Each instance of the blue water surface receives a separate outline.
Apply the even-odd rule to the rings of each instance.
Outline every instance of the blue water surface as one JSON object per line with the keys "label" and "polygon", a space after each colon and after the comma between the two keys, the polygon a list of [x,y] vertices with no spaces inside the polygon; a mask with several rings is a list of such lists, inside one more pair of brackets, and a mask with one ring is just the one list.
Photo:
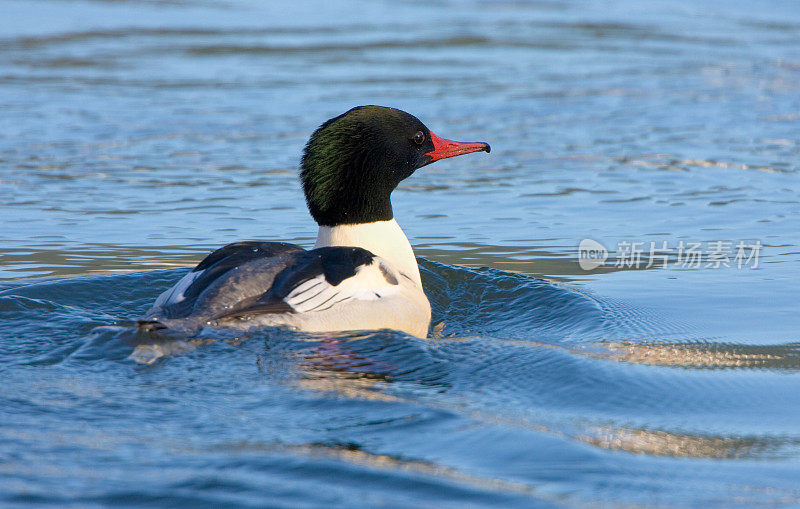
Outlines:
{"label": "blue water surface", "polygon": [[[588,1],[264,2],[252,0],[149,1],[5,0],[0,18],[0,377],[0,505],[220,507],[617,507],[785,507],[800,505],[800,268],[800,6],[790,2]],[[309,134],[323,121],[361,103],[404,108],[445,138],[491,142],[493,152],[438,162],[412,175],[393,195],[394,213],[416,249],[435,324],[427,340],[385,330],[316,336],[271,329],[239,334],[207,330],[198,338],[163,341],[136,332],[135,319],[207,252],[228,242],[253,238],[311,245],[317,232],[305,208],[296,175],[300,152]],[[589,238],[607,249],[606,263],[589,271],[580,263],[578,245]],[[694,243],[705,259],[689,264],[680,247]],[[759,246],[755,257],[736,261],[737,246]],[[626,249],[636,242],[643,252],[637,264]],[[666,250],[651,258],[650,243]]]}

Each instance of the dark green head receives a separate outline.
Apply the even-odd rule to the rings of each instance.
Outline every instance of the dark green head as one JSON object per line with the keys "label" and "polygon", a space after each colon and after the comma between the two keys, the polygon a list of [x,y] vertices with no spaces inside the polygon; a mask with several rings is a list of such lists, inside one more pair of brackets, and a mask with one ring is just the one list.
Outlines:
{"label": "dark green head", "polygon": [[439,159],[481,150],[490,151],[486,143],[461,143],[444,140],[434,134],[417,118],[398,109],[376,106],[360,106],[325,122],[314,132],[306,145],[302,159],[300,176],[309,210],[316,222],[323,226],[362,223],[393,219],[390,194],[403,179],[407,178],[417,169]]}

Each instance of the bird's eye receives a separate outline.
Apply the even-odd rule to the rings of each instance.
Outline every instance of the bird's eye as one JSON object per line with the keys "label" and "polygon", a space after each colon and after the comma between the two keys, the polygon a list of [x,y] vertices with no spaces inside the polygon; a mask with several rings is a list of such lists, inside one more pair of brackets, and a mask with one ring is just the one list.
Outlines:
{"label": "bird's eye", "polygon": [[417,145],[421,145],[425,140],[425,134],[421,131],[417,131],[419,132],[416,132],[412,139]]}

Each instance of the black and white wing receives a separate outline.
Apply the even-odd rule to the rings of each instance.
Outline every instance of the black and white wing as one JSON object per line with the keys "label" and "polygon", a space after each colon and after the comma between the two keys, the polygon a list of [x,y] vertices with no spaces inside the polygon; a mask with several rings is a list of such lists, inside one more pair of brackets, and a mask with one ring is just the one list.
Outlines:
{"label": "black and white wing", "polygon": [[271,289],[250,305],[238,309],[219,318],[238,317],[274,312],[279,309],[294,313],[305,313],[328,310],[338,304],[348,301],[360,300],[367,301],[381,299],[397,292],[399,288],[397,274],[380,259],[365,249],[353,247],[324,247],[293,255],[293,263],[278,274],[275,278]]}
{"label": "black and white wing", "polygon": [[276,275],[293,261],[292,255],[307,252],[298,246],[286,243],[249,241],[229,244],[211,253],[171,288],[158,297],[148,316],[156,315],[160,318],[182,318],[198,314],[216,314],[220,308],[233,307],[260,298],[266,290],[271,287]]}
{"label": "black and white wing", "polygon": [[325,247],[308,251],[291,244],[263,242],[240,242],[228,245],[210,254],[171,288],[160,295],[139,325],[156,330],[163,327],[193,328],[209,322],[223,323],[229,320],[248,319],[265,315],[295,315],[329,310],[338,304],[356,301],[375,301],[395,294],[399,291],[398,274],[370,251],[354,247]]}

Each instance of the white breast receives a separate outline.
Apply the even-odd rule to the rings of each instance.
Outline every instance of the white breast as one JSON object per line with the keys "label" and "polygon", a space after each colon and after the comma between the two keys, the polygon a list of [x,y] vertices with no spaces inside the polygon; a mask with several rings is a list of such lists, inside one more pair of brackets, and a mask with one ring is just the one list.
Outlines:
{"label": "white breast", "polygon": [[351,246],[364,248],[386,261],[392,268],[409,278],[421,288],[421,281],[419,270],[413,250],[406,236],[396,221],[393,219],[388,221],[378,221],[370,223],[342,225],[332,227],[320,226],[315,248],[331,246]]}
{"label": "white breast", "polygon": [[[399,225],[393,220],[331,227],[320,226],[315,247],[346,246],[360,247],[370,251],[377,256],[376,262],[362,270],[348,281],[343,281],[337,291],[350,294],[354,297],[343,301],[336,306],[321,312],[310,312],[283,316],[285,323],[307,331],[393,328],[420,337],[426,336],[431,316],[431,309],[422,287],[420,273],[412,247]],[[397,279],[397,285],[387,284],[380,269],[381,265]],[[300,302],[301,297],[299,293],[293,296],[299,308],[312,301]],[[322,287],[310,283],[307,290],[313,291]],[[319,295],[314,301],[330,297]]]}

